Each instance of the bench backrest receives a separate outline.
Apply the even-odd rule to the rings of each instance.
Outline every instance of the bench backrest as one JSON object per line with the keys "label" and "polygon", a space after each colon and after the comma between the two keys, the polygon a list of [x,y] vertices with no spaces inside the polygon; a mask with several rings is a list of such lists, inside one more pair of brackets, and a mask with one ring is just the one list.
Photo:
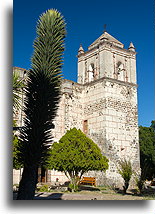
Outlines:
{"label": "bench backrest", "polygon": [[97,180],[96,179],[95,177],[83,177],[82,180],[93,181]]}

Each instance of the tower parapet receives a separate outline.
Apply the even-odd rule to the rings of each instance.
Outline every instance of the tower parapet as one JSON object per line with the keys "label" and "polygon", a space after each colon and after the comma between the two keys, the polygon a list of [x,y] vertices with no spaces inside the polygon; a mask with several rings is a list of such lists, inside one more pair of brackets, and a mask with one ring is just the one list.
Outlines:
{"label": "tower parapet", "polygon": [[132,42],[127,50],[124,48],[124,44],[122,43],[106,32],[105,32],[89,46],[87,51],[84,52],[84,51],[81,45],[78,52],[78,83],[83,84],[93,81],[100,78],[105,77],[111,78],[122,81],[136,84],[136,54],[134,46]]}

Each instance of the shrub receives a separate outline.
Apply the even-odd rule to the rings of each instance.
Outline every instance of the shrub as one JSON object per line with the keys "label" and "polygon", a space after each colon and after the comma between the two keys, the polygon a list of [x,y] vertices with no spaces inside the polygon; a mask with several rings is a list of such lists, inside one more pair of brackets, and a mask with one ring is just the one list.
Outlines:
{"label": "shrub", "polygon": [[69,191],[73,192],[77,192],[79,189],[78,185],[74,184],[72,184],[70,183],[68,187],[69,187]]}
{"label": "shrub", "polygon": [[38,191],[41,192],[48,192],[49,190],[49,186],[45,184],[46,185],[41,186]]}
{"label": "shrub", "polygon": [[144,184],[145,180],[142,178],[142,174],[138,175],[135,176],[135,181],[138,188],[138,190],[141,194],[142,192],[142,191],[144,188]]}
{"label": "shrub", "polygon": [[125,195],[127,190],[128,189],[129,183],[129,182],[133,173],[132,166],[131,167],[131,162],[128,160],[123,160],[119,162],[119,165],[118,172],[122,177],[124,180],[124,184],[123,189]]}

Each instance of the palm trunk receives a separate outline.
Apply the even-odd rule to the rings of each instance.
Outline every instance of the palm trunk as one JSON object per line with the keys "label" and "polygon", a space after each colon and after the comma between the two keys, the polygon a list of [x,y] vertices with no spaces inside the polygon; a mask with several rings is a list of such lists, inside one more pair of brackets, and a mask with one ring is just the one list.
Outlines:
{"label": "palm trunk", "polygon": [[35,194],[35,190],[37,182],[36,181],[38,176],[37,173],[37,169],[39,168],[35,167],[33,167],[27,168],[29,167],[24,167],[22,178],[20,182],[19,189],[18,193],[17,200],[33,200]]}

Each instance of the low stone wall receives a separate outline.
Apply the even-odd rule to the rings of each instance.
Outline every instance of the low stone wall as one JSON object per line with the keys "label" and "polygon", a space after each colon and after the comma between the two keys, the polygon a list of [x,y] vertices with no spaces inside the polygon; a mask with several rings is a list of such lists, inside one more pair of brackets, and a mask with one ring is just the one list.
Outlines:
{"label": "low stone wall", "polygon": [[[57,182],[59,182],[59,184],[63,184],[68,181],[68,179],[65,175],[64,173],[52,170],[47,170],[50,171],[50,183],[55,184]],[[13,170],[13,185],[15,184],[19,184],[20,180],[22,176],[23,169],[18,170],[14,169]]]}
{"label": "low stone wall", "polygon": [[18,170],[14,169],[13,170],[13,186],[15,184],[19,184],[23,170],[23,169]]}

